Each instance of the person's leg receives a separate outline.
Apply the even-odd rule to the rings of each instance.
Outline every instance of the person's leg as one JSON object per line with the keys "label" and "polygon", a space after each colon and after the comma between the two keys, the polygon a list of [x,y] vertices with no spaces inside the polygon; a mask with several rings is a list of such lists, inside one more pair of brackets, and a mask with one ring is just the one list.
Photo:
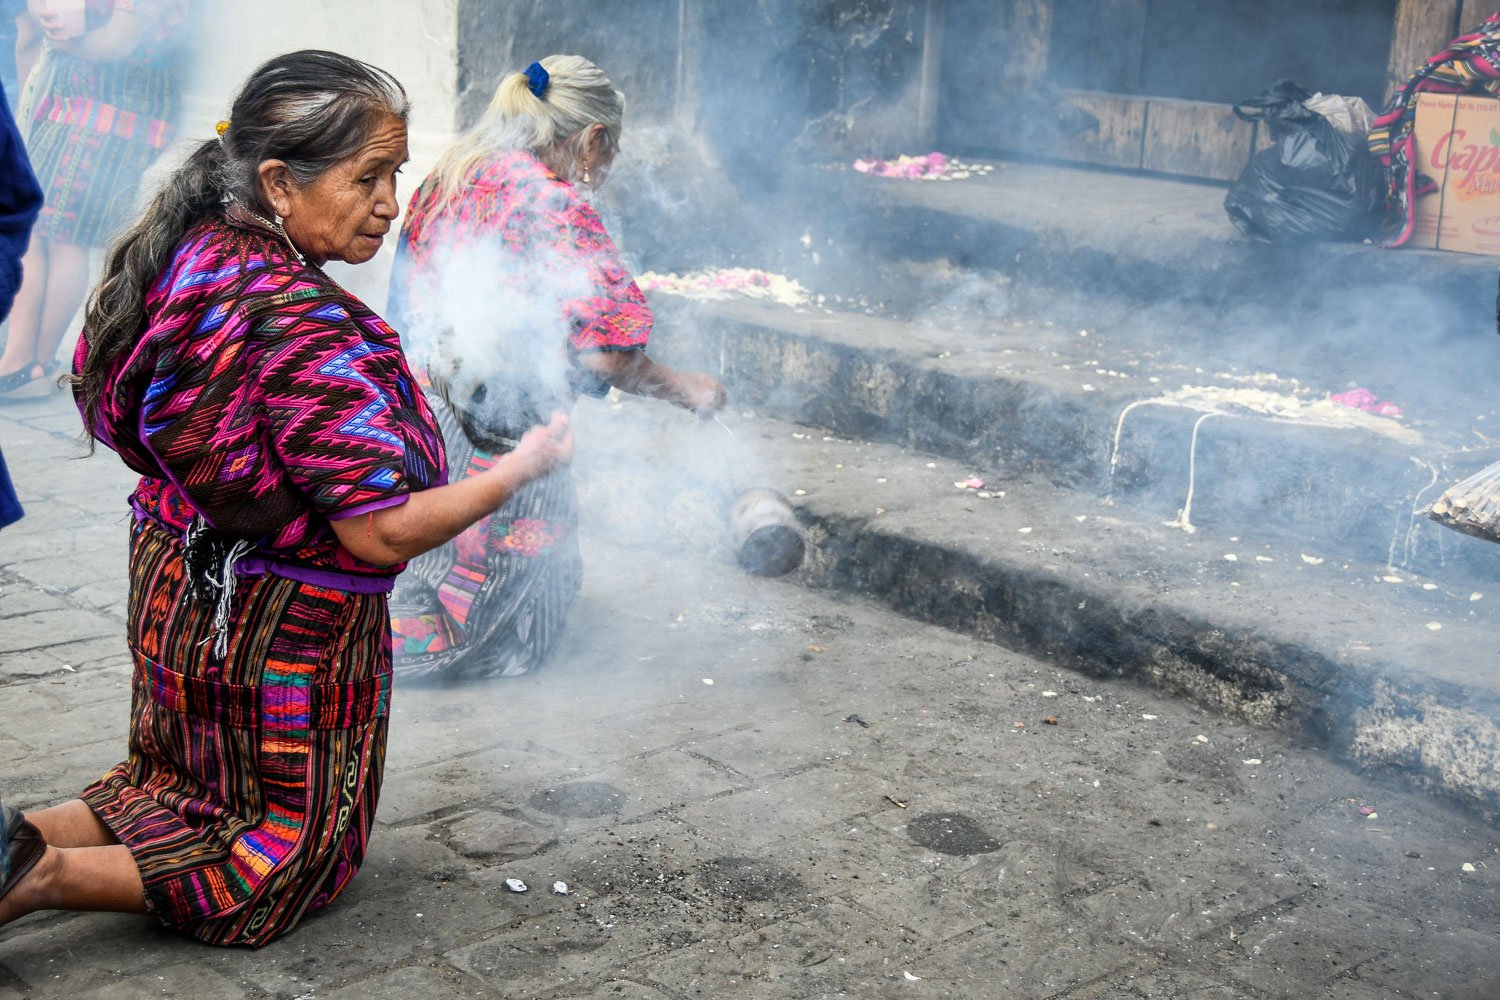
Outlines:
{"label": "person's leg", "polygon": [[52,242],[48,249],[47,276],[45,298],[35,345],[34,356],[39,363],[45,364],[55,360],[58,349],[87,293],[89,276],[89,249],[84,246]]}
{"label": "person's leg", "polygon": [[61,848],[76,848],[110,846],[118,844],[117,838],[89,807],[81,799],[73,799],[59,805],[26,813],[26,819],[36,826],[49,846]]}
{"label": "person's leg", "polygon": [[9,318],[8,334],[4,351],[0,356],[0,377],[16,372],[35,359],[46,293],[48,262],[48,243],[40,238],[34,238],[22,261],[22,283],[17,292]]}
{"label": "person's leg", "polygon": [[60,910],[146,913],[143,883],[134,859],[126,847],[117,844],[112,846],[69,848],[47,847],[36,864],[9,893],[0,898],[0,926],[33,912],[50,909]]}

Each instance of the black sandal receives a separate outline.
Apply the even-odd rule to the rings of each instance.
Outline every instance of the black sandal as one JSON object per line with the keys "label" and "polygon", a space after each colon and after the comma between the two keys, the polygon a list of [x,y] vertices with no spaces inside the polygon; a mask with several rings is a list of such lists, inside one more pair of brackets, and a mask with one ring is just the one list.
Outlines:
{"label": "black sandal", "polygon": [[46,843],[39,831],[20,811],[0,805],[0,825],[6,833],[3,849],[8,873],[0,887],[0,899],[9,893],[36,864],[46,850]]}
{"label": "black sandal", "polygon": [[[49,390],[46,369],[41,362],[33,360],[16,371],[0,377],[0,402],[46,396]],[[34,375],[33,370],[39,367],[43,368],[44,375]]]}

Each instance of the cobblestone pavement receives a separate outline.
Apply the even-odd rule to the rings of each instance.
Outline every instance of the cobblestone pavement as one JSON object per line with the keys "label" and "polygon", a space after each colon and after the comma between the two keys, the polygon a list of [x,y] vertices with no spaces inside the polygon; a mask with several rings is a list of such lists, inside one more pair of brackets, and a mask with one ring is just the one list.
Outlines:
{"label": "cobblestone pavement", "polygon": [[[398,689],[384,797],[367,867],[335,906],[263,951],[213,950],[168,934],[145,918],[95,914],[35,915],[0,931],[0,997],[512,998],[891,997],[1493,998],[1500,971],[1500,842],[1493,827],[1435,801],[1354,773],[1280,737],[1127,684],[1090,679],[853,601],[744,576],[717,557],[653,556],[595,533],[584,537],[589,576],[558,660],[539,675],[503,682]],[[0,440],[29,516],[0,535],[0,796],[26,809],[67,798],[122,753],[130,673],[123,642],[126,472],[111,454],[77,461],[76,417],[60,399],[0,409]]]}

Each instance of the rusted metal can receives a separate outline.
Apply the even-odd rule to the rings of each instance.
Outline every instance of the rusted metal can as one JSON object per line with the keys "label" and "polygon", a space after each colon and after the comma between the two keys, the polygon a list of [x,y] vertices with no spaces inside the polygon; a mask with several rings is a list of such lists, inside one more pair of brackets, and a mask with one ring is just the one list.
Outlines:
{"label": "rusted metal can", "polygon": [[766,577],[783,576],[799,568],[805,557],[806,545],[802,530],[788,499],[777,490],[766,488],[753,488],[740,493],[731,503],[729,518],[732,545],[742,568],[750,574]]}

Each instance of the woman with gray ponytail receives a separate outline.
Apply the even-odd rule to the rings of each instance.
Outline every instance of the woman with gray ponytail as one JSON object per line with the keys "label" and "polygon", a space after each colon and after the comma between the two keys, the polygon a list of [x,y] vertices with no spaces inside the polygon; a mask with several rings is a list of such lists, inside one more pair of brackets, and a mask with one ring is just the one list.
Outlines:
{"label": "woman with gray ponytail", "polygon": [[0,806],[0,824],[9,834],[8,876],[0,886],[0,925],[40,908],[151,912],[168,926],[211,943],[262,946],[338,896],[363,861],[382,777],[391,677],[388,593],[405,560],[445,542],[572,455],[566,415],[524,432],[516,448],[482,474],[448,485],[441,437],[391,328],[320,269],[330,259],[357,264],[374,257],[398,212],[396,176],[406,159],[407,98],[397,81],[379,69],[335,53],[306,50],[273,59],[254,72],[214,137],[198,146],[109,252],[74,360],[74,391],[88,431],[143,476],[132,498],[128,640],[135,664],[129,756],[73,801],[22,815]]}
{"label": "woman with gray ponytail", "polygon": [[[605,180],[619,148],[625,100],[599,68],[579,55],[553,55],[503,79],[480,123],[450,147],[413,198],[400,236],[390,306],[425,374],[457,479],[476,476],[510,453],[521,431],[553,408],[570,408],[580,394],[602,395],[611,387],[666,400],[707,417],[725,405],[725,388],[709,374],[680,372],[651,361],[645,351],[654,318],[588,198]],[[574,488],[567,470],[560,469],[520,490],[502,509],[455,540],[415,560],[391,601],[397,673],[410,675],[511,676],[537,668],[550,655],[581,581]]]}

